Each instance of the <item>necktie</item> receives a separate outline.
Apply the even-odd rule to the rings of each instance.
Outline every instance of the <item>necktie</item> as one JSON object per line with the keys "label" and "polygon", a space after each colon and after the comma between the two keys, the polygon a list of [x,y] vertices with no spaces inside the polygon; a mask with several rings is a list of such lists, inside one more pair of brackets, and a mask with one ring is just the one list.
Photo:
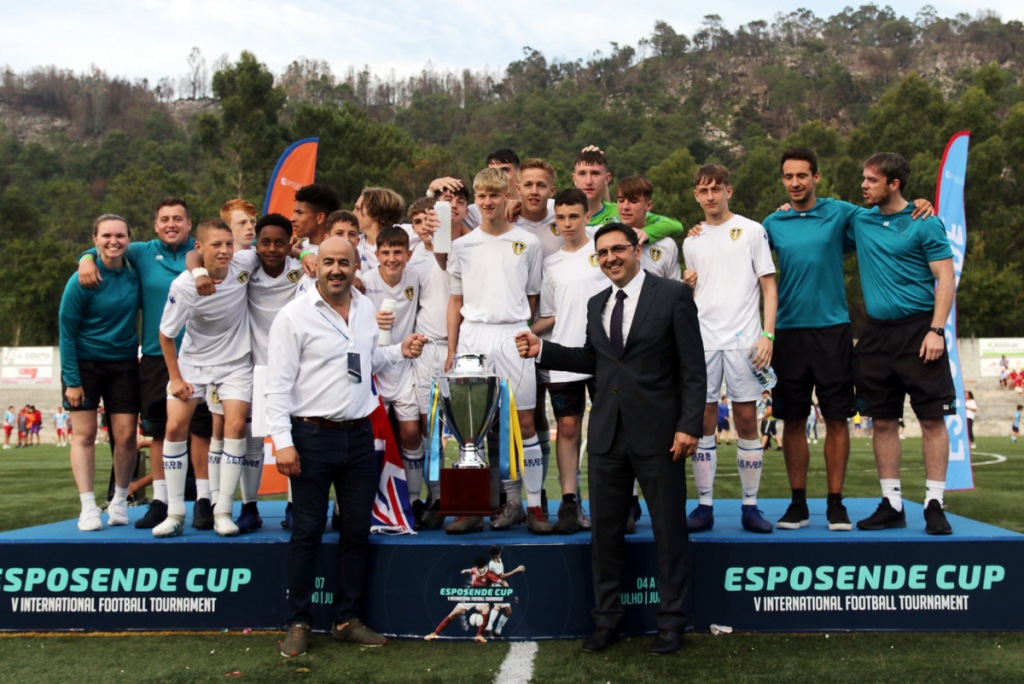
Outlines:
{"label": "necktie", "polygon": [[618,290],[616,294],[616,301],[613,307],[611,316],[609,337],[613,349],[618,356],[622,355],[624,350],[623,329],[623,323],[624,301],[627,295],[624,291]]}

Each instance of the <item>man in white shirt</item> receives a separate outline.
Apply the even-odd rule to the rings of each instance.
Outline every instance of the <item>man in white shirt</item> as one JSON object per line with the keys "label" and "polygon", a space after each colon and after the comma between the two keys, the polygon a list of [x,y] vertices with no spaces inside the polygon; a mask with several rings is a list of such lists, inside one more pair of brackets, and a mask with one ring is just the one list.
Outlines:
{"label": "man in white shirt", "polygon": [[[694,480],[698,491],[698,505],[687,518],[689,532],[709,531],[713,525],[713,483],[717,462],[716,437],[717,410],[723,376],[732,405],[737,436],[737,462],[742,490],[742,527],[754,533],[770,533],[773,527],[756,507],[764,451],[758,436],[755,404],[763,389],[754,374],[754,369],[766,369],[771,361],[777,303],[775,271],[765,230],[760,224],[731,212],[728,206],[732,191],[728,169],[719,165],[704,165],[696,173],[694,194],[705,215],[701,235],[687,238],[682,245],[688,269],[697,272],[697,284],[694,292],[707,364],[707,391],[702,438],[693,459]],[[764,300],[764,328],[761,324],[760,300]]]}
{"label": "man in white shirt", "polygon": [[[564,243],[560,250],[549,256],[543,261],[543,283],[540,306],[540,316],[530,328],[536,334],[551,333],[547,339],[567,347],[578,347],[584,345],[586,334],[586,313],[588,300],[607,286],[607,281],[599,266],[593,241],[587,235],[588,212],[586,195],[578,188],[561,191],[555,198],[555,224]],[[581,428],[588,392],[593,399],[593,375],[550,370],[548,387],[553,411],[557,421],[556,454],[562,498],[553,532],[570,535],[579,529],[581,509],[577,496],[577,485]]]}
{"label": "man in white shirt", "polygon": [[294,300],[277,315],[270,334],[270,364],[266,392],[268,433],[279,471],[291,479],[293,495],[293,524],[288,556],[289,629],[280,651],[284,657],[300,656],[307,651],[312,617],[312,600],[331,484],[338,494],[341,520],[334,599],[335,617],[331,635],[335,640],[380,647],[387,640],[362,623],[355,613],[363,592],[367,572],[369,532],[378,476],[372,428],[368,418],[378,402],[371,389],[371,373],[395,366],[403,357],[414,358],[422,352],[423,337],[413,334],[393,346],[379,347],[375,313],[368,299],[352,288],[359,261],[355,248],[342,238],[327,238],[317,252],[317,286]]}

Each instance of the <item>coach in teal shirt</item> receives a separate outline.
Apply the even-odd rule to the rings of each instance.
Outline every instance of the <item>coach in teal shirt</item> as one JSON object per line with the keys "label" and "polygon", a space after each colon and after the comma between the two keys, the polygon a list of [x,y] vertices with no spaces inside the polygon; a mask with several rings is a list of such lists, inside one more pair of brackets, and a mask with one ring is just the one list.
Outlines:
{"label": "coach in teal shirt", "polygon": [[779,286],[779,307],[775,329],[810,328],[822,328],[850,322],[845,289],[843,265],[844,253],[853,247],[847,232],[853,217],[865,210],[849,203],[829,198],[816,198],[814,205],[807,209],[775,212],[766,218],[763,224],[772,247],[777,254],[780,277]]}
{"label": "coach in teal shirt", "polygon": [[921,428],[925,475],[925,532],[935,535],[949,535],[952,531],[942,508],[950,443],[944,417],[956,413],[956,395],[945,345],[945,325],[951,310],[956,287],[951,248],[940,220],[911,221],[910,207],[903,195],[911,170],[905,158],[895,153],[878,153],[864,162],[862,193],[871,211],[858,215],[855,224],[859,269],[869,321],[858,341],[854,355],[854,374],[860,414],[874,418],[873,445],[882,493],[881,503],[872,515],[856,523],[859,529],[878,530],[907,527],[900,480],[901,450],[898,428],[907,396]]}

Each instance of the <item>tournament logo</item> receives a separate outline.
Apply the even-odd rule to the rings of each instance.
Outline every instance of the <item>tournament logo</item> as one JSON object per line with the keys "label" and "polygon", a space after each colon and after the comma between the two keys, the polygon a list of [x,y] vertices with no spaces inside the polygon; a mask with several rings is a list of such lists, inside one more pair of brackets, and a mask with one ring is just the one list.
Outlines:
{"label": "tournament logo", "polygon": [[408,301],[412,301],[415,294],[415,290],[414,286],[409,286],[404,289],[404,294]]}
{"label": "tournament logo", "polygon": [[513,251],[517,256],[522,254],[526,248],[526,244],[521,241],[514,241],[512,244]]}
{"label": "tournament logo", "polygon": [[551,233],[555,236],[560,236],[561,234],[559,229],[556,224],[557,223],[551,223],[550,225],[550,229]]}
{"label": "tournament logo", "polygon": [[663,253],[661,248],[651,247],[649,253],[651,259],[655,262],[659,261]]}
{"label": "tournament logo", "polygon": [[731,228],[729,234],[731,239],[734,241],[738,240],[742,234],[743,230],[742,228]]}
{"label": "tournament logo", "polygon": [[591,266],[596,267],[599,265],[598,258],[596,253],[589,254],[588,260]]}
{"label": "tournament logo", "polygon": [[241,285],[247,283],[250,277],[250,272],[244,271],[238,275],[237,280]]}
{"label": "tournament logo", "polygon": [[288,281],[294,284],[298,282],[301,278],[301,274],[299,270],[295,269],[288,272],[287,277]]}

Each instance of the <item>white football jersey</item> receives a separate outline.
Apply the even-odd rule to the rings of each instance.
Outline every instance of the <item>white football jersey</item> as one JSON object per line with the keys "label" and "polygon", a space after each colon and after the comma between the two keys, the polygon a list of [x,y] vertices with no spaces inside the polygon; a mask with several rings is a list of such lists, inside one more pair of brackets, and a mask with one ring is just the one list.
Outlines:
{"label": "white football jersey", "polygon": [[514,227],[501,235],[495,236],[478,229],[455,240],[448,261],[451,294],[463,296],[462,316],[466,321],[489,324],[512,324],[530,320],[531,314],[527,295],[540,295],[542,267],[540,241],[522,228]]}
{"label": "white football jersey", "polygon": [[433,252],[421,247],[413,255],[407,268],[415,272],[420,283],[419,306],[416,316],[415,331],[431,340],[442,340],[447,338],[447,310],[450,296],[448,274],[438,263]]}
{"label": "white football jersey", "polygon": [[678,248],[675,242],[670,238],[666,237],[654,243],[643,243],[641,255],[641,267],[650,273],[669,279],[678,280],[682,277],[678,257]]}
{"label": "white football jersey", "polygon": [[766,231],[759,223],[735,214],[727,222],[716,226],[703,224],[700,236],[686,238],[683,243],[684,257],[687,268],[697,272],[697,285],[694,293],[705,350],[747,349],[755,345],[761,334],[759,277],[775,273]]}
{"label": "white football jersey", "polygon": [[[572,253],[562,249],[545,259],[540,311],[542,317],[555,316],[555,324],[549,338],[553,342],[570,347],[581,347],[586,342],[587,304],[590,298],[608,287],[610,283],[600,268],[592,240],[576,251]],[[550,370],[550,382],[572,382],[586,379],[592,376],[562,371]]]}
{"label": "white football jersey", "polygon": [[248,285],[249,324],[254,365],[267,365],[270,328],[279,311],[295,297],[304,274],[300,260],[293,257],[286,257],[283,271],[275,278],[270,277],[263,269],[255,250],[246,250],[235,255],[236,262],[241,256],[251,273]]}
{"label": "white football jersey", "polygon": [[247,285],[251,272],[232,260],[224,280],[216,285],[216,293],[203,298],[197,293],[193,276],[186,270],[172,281],[160,325],[160,332],[173,340],[184,326],[186,330],[179,352],[179,359],[190,366],[203,367],[226,364],[248,356],[251,350],[248,318]]}

